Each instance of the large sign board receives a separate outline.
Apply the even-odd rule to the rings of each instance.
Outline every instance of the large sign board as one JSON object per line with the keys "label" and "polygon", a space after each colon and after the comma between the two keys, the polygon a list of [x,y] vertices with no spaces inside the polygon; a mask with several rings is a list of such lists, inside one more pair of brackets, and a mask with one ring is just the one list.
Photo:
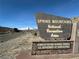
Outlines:
{"label": "large sign board", "polygon": [[60,40],[64,39],[64,40],[68,39],[69,40],[71,36],[72,27],[72,23],[70,19],[61,17],[54,16],[46,15],[37,15],[36,22],[37,20],[38,28],[39,32],[41,37],[48,40],[49,39],[55,39],[55,40],[59,39],[57,40],[62,39]]}
{"label": "large sign board", "polygon": [[58,41],[48,42],[44,41],[46,42],[33,42],[32,47],[32,54],[35,55],[48,54],[57,54],[55,53],[59,54],[63,54],[66,53],[64,54],[71,53],[72,53],[72,47],[73,49],[72,45],[73,47],[73,42],[71,41]]}

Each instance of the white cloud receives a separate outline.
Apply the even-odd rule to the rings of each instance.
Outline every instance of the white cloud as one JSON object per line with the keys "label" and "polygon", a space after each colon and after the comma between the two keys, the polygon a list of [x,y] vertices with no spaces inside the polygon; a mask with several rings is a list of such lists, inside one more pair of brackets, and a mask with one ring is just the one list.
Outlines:
{"label": "white cloud", "polygon": [[20,30],[26,30],[31,29],[29,30],[38,29],[37,27],[24,27],[22,28],[17,28]]}
{"label": "white cloud", "polygon": [[19,28],[19,30],[28,30],[28,27],[22,27],[24,28]]}

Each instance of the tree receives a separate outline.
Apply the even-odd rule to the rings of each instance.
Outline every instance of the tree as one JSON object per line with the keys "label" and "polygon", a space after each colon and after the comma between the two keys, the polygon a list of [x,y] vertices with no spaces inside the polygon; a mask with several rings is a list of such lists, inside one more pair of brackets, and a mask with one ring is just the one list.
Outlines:
{"label": "tree", "polygon": [[14,32],[19,32],[18,28],[14,28]]}

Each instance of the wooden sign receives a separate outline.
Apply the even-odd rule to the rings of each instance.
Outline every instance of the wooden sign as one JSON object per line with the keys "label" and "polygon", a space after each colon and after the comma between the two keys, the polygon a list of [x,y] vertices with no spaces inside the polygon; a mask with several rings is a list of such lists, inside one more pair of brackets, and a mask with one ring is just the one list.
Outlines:
{"label": "wooden sign", "polygon": [[32,47],[32,55],[36,55],[47,54],[65,54],[72,53],[73,43],[72,41],[58,41],[48,42],[44,41],[46,42],[33,42]]}
{"label": "wooden sign", "polygon": [[36,21],[38,25],[38,29],[41,37],[47,40],[69,40],[71,36],[72,28],[72,23],[70,19],[68,18],[67,18],[56,16],[45,14],[37,14],[36,19]]}

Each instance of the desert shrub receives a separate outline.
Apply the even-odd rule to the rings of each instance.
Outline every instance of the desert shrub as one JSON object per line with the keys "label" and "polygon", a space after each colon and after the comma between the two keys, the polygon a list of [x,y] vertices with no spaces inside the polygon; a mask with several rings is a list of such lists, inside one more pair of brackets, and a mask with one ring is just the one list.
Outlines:
{"label": "desert shrub", "polygon": [[35,31],[34,36],[37,36],[37,33]]}
{"label": "desert shrub", "polygon": [[14,32],[21,32],[17,29],[19,28],[14,28]]}

